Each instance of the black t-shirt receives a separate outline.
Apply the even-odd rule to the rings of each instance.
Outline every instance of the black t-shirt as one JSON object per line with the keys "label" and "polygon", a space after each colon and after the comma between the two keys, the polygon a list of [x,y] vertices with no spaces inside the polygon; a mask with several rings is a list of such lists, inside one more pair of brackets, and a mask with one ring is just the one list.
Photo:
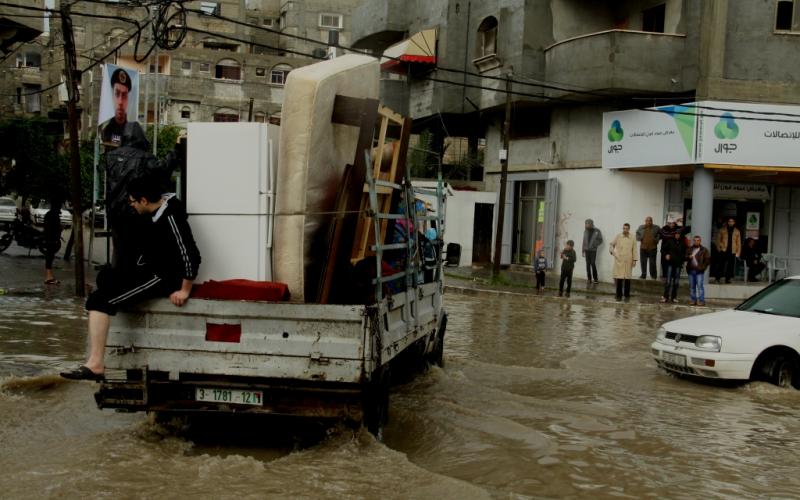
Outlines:
{"label": "black t-shirt", "polygon": [[108,121],[103,130],[102,137],[104,143],[117,145],[118,147],[121,143],[125,125],[125,123],[120,124],[113,118]]}

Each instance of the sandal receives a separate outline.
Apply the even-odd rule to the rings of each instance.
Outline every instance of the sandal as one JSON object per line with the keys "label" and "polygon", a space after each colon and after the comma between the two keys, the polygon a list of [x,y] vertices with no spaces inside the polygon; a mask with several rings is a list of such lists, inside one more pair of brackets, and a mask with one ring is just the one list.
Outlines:
{"label": "sandal", "polygon": [[44,282],[47,285],[56,285],[60,284],[60,281],[56,279],[52,278],[54,279],[49,279]]}
{"label": "sandal", "polygon": [[72,370],[66,371],[60,373],[61,377],[72,380],[89,380],[100,381],[104,380],[104,374],[98,374],[92,371],[87,367],[84,364]]}

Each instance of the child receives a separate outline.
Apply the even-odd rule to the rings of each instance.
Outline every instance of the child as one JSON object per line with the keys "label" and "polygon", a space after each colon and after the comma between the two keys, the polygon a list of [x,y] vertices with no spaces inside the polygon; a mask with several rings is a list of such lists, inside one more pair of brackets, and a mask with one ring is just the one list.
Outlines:
{"label": "child", "polygon": [[547,267],[547,260],[543,250],[540,250],[539,254],[535,261],[535,266],[534,266],[536,278],[536,286],[538,292],[544,290],[545,282],[545,271]]}
{"label": "child", "polygon": [[566,297],[570,296],[572,280],[572,276],[576,259],[576,253],[574,249],[574,240],[568,240],[565,247],[562,251],[560,255],[562,261],[561,268],[561,273],[559,287],[559,296],[563,296],[565,280],[567,284],[566,293]]}

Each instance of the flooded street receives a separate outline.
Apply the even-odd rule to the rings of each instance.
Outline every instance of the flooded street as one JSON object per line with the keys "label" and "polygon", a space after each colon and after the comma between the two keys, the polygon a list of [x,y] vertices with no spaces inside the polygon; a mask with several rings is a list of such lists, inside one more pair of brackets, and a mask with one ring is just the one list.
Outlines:
{"label": "flooded street", "polygon": [[80,302],[66,296],[48,298],[33,293],[0,295],[0,496],[7,498],[207,497],[212,498],[489,498],[619,497],[720,498],[797,497],[800,493],[798,445],[800,392],[759,383],[730,388],[712,387],[676,379],[656,369],[648,350],[658,323],[693,313],[688,309],[515,297],[446,295],[449,320],[444,369],[435,368],[392,392],[390,421],[381,444],[368,435],[337,426],[310,439],[308,430],[269,420],[247,427],[253,438],[219,439],[213,427],[188,438],[147,422],[146,415],[97,410],[93,401],[94,382],[63,382],[55,373],[83,358],[85,319]]}

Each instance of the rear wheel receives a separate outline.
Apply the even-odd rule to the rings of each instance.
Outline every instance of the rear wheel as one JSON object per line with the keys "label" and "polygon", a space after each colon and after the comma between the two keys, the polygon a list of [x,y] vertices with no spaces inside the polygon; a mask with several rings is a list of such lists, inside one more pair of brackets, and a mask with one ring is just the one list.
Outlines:
{"label": "rear wheel", "polygon": [[7,232],[1,236],[0,237],[0,252],[4,251],[9,247],[12,242],[13,238],[13,236],[11,232]]}

